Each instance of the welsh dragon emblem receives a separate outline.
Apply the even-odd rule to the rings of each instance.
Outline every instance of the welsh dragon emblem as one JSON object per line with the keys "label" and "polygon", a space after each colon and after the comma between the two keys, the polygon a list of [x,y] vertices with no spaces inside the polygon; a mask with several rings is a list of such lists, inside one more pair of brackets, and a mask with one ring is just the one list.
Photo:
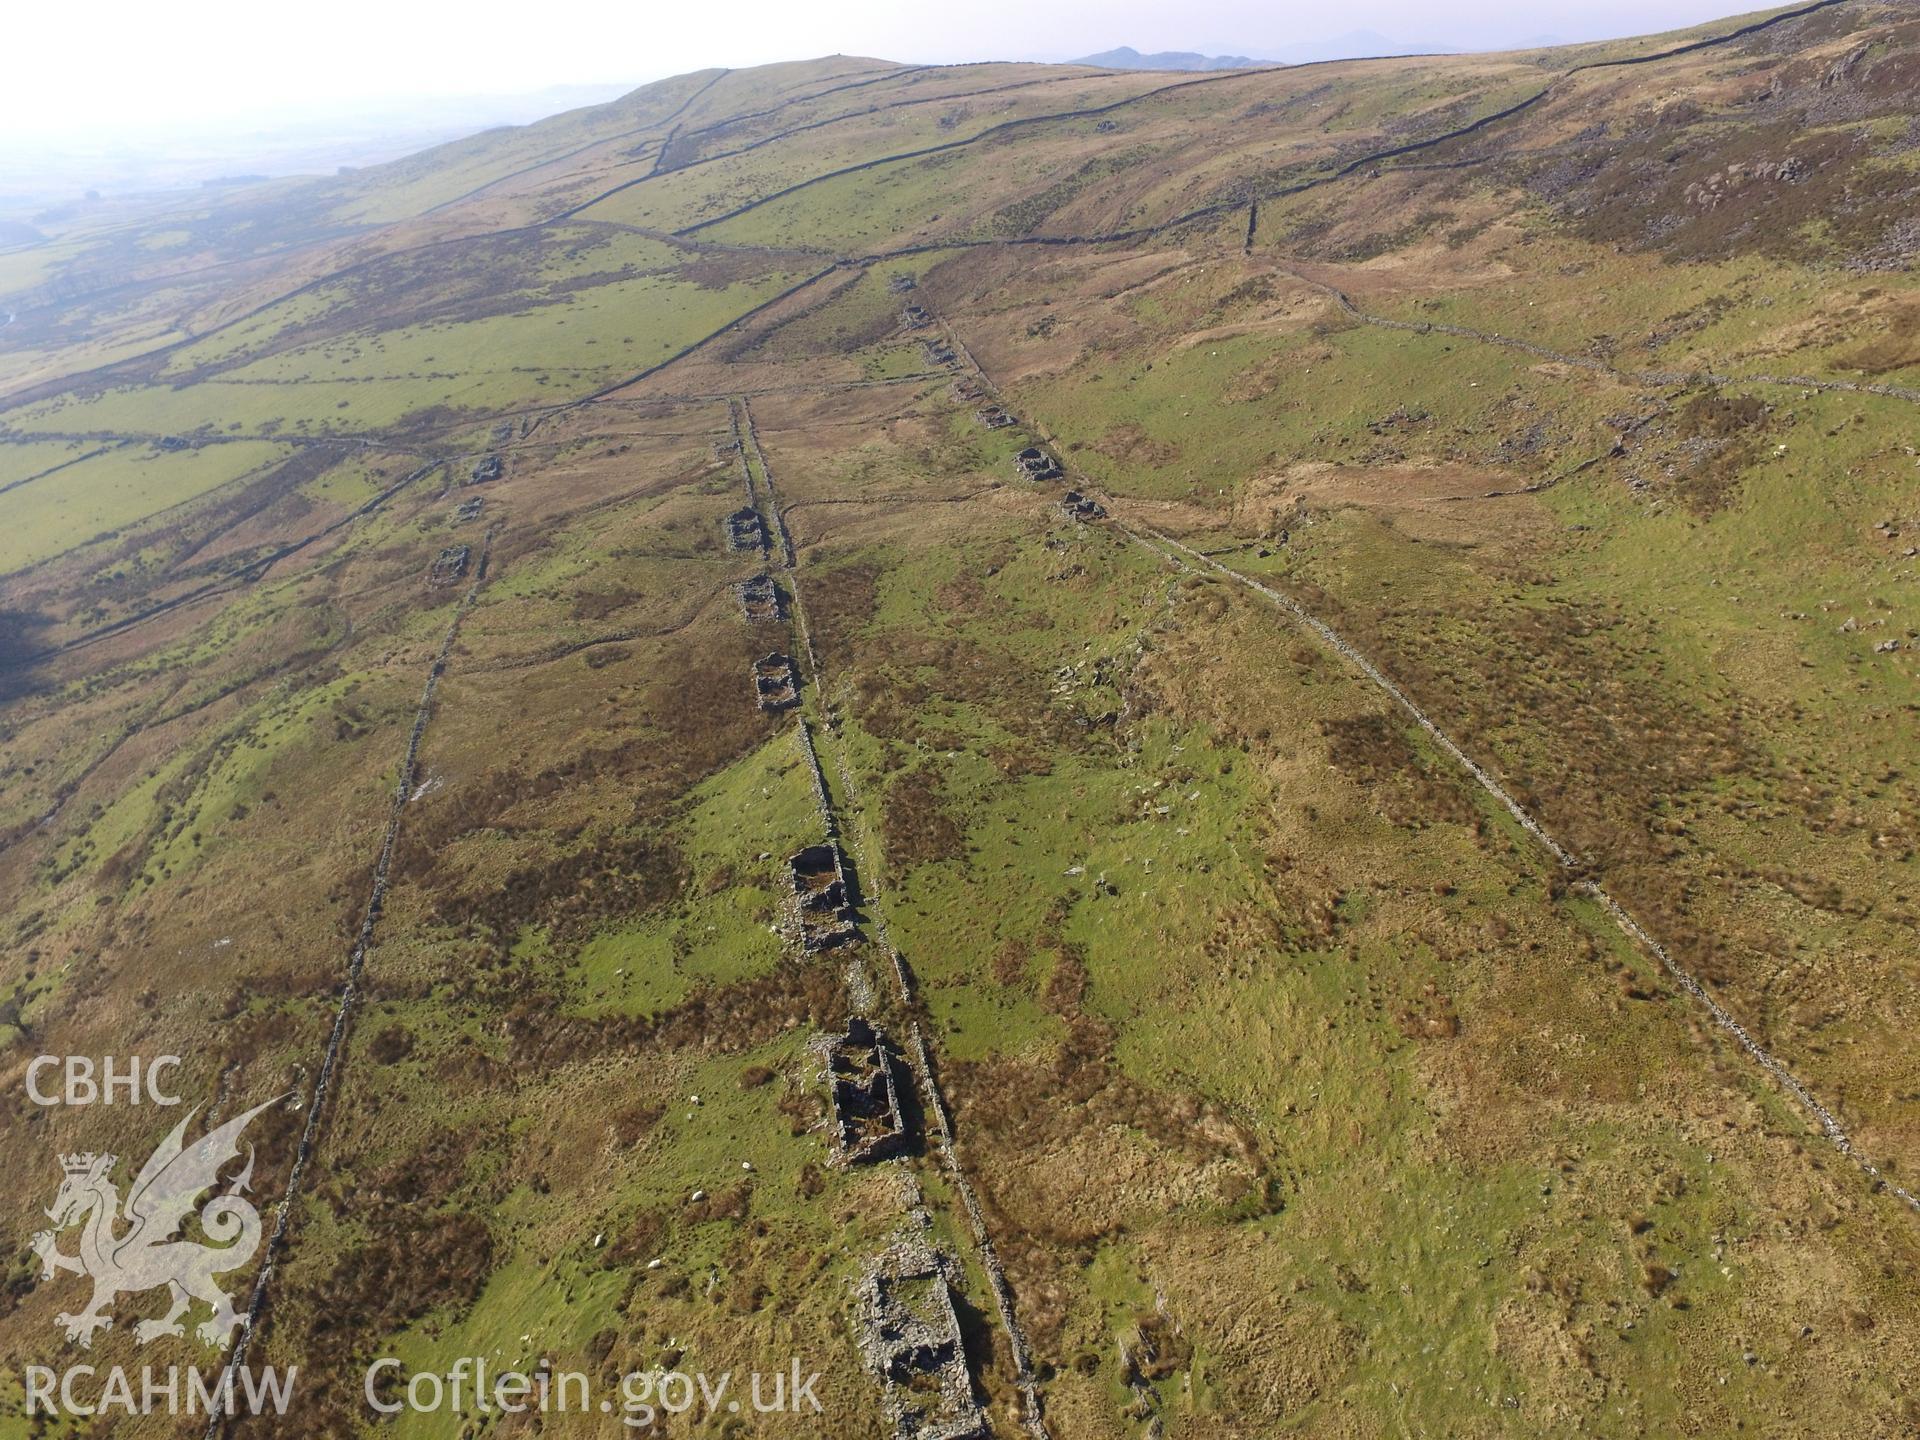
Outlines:
{"label": "welsh dragon emblem", "polygon": [[[90,1348],[95,1332],[113,1326],[111,1310],[115,1297],[167,1286],[171,1303],[164,1318],[142,1321],[134,1332],[142,1345],[161,1336],[184,1336],[181,1318],[197,1298],[213,1311],[195,1330],[205,1344],[227,1349],[242,1318],[215,1279],[248,1263],[263,1234],[257,1209],[240,1194],[249,1188],[253,1166],[252,1146],[243,1172],[198,1211],[199,1226],[212,1245],[175,1238],[204,1192],[216,1185],[220,1169],[239,1154],[239,1137],[250,1121],[277,1101],[269,1101],[221,1125],[189,1147],[182,1140],[196,1111],[189,1113],[153,1153],[134,1180],[122,1213],[120,1193],[111,1177],[118,1157],[110,1154],[61,1155],[64,1178],[53,1206],[45,1212],[54,1226],[35,1235],[32,1247],[43,1263],[43,1280],[65,1270],[94,1280],[92,1300],[83,1312],[58,1314],[56,1322],[70,1340]],[[57,1249],[57,1234],[76,1224],[82,1225],[77,1257]]]}

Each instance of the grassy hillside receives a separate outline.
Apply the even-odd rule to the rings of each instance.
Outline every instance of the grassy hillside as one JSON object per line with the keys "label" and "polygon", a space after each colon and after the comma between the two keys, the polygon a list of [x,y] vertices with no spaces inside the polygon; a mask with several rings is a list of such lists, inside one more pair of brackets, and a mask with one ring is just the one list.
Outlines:
{"label": "grassy hillside", "polygon": [[[662,1434],[909,1436],[936,1387],[870,1373],[856,1291],[888,1248],[923,1237],[947,1256],[964,1390],[992,1433],[1078,1437],[1910,1435],[1920,1426],[1920,1071],[1920,773],[1920,288],[1914,273],[1919,22],[1908,5],[1832,0],[1659,37],[1564,49],[1176,76],[1035,65],[909,66],[849,57],[673,78],[617,101],[344,176],[37,216],[44,241],[0,252],[0,744],[0,1126],[13,1164],[0,1177],[0,1436],[187,1433],[166,1416],[28,1418],[20,1375],[80,1357],[55,1324],[83,1287],[32,1253],[67,1152],[113,1152],[123,1188],[178,1112],[38,1109],[22,1089],[34,1055],[176,1055],[195,1126],[289,1095],[255,1124],[254,1200],[289,1220],[243,1334],[246,1361],[301,1367],[301,1397],[273,1435],[607,1434],[608,1414],[377,1417],[362,1392],[372,1358],[584,1372],[819,1370],[822,1416],[685,1416]],[[836,1154],[825,1045],[859,1014],[891,1036],[904,1153],[869,1165]],[[809,950],[787,857],[833,836],[853,881],[848,943]],[[135,1342],[163,1300],[126,1295],[87,1364],[222,1363],[195,1339]],[[755,663],[791,663],[793,707],[756,704]],[[1029,482],[1012,457],[1038,444],[1065,474]],[[763,574],[778,601],[752,612],[738,586]],[[767,546],[728,544],[744,506]]]}

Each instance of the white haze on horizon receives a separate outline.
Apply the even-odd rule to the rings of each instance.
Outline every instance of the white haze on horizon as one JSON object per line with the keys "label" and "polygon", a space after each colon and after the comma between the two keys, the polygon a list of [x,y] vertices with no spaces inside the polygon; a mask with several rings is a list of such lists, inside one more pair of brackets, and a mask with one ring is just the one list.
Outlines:
{"label": "white haze on horizon", "polygon": [[[1504,0],[1463,0],[1441,7],[1404,0],[1359,0],[1333,13],[1318,5],[1231,0],[1176,5],[1157,0],[982,0],[944,9],[870,0],[733,0],[722,10],[637,0],[565,0],[543,7],[474,0],[456,10],[405,0],[340,0],[324,8],[263,6],[255,0],[97,0],[90,6],[19,4],[7,24],[8,73],[0,91],[0,193],[28,188],[29,177],[129,188],[135,174],[180,173],[170,184],[238,171],[283,174],[375,160],[385,135],[391,155],[494,124],[520,123],[683,72],[847,53],[922,64],[997,59],[1064,60],[1117,47],[1273,58],[1366,30],[1402,45],[1473,51],[1629,35],[1696,24],[1728,13],[1729,0],[1566,0],[1547,6]],[[557,89],[549,111],[526,104],[528,96]]]}

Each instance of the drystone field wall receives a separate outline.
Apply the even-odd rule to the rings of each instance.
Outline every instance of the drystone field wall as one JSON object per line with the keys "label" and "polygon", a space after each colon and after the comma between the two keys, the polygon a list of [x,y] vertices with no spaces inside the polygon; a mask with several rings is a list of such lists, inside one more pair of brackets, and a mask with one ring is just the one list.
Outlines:
{"label": "drystone field wall", "polygon": [[[1023,1423],[1034,1440],[1051,1440],[1030,1344],[1016,1312],[1015,1301],[976,1194],[962,1163],[950,1115],[919,1020],[913,1017],[914,999],[906,968],[888,938],[878,882],[879,868],[862,849],[857,830],[842,825],[835,811],[811,718],[802,713],[794,729],[813,786],[825,834],[841,839],[842,852],[857,883],[875,941],[889,956],[898,1006],[907,1017],[908,1058],[933,1123],[940,1162],[966,1214],[980,1266],[988,1279],[1022,1399]],[[815,703],[822,707],[830,730],[836,723],[806,622],[804,592],[773,473],[767,464],[746,398],[736,397],[733,412],[742,442],[750,496],[765,508],[778,541],[777,572],[786,581],[800,653],[806,655]],[[836,746],[835,769],[848,804],[858,807],[858,791],[843,755]]]}
{"label": "drystone field wall", "polygon": [[[381,916],[404,812],[415,794],[420,747],[434,709],[436,693],[457,636],[484,583],[494,533],[491,529],[484,539],[474,579],[455,607],[440,644],[430,663],[405,744],[361,922],[348,955],[340,997],[311,1095],[285,1188],[277,1201],[262,1260],[242,1314],[242,1326],[228,1355],[219,1384],[232,1387],[269,1303],[274,1282],[343,1062],[344,1047],[361,994],[363,974]],[[217,1440],[225,1428],[226,1416],[216,1410],[205,1429],[206,1440]]]}
{"label": "drystone field wall", "polygon": [[[1114,521],[1115,529],[1167,562],[1196,574],[1213,573],[1250,590],[1283,611],[1391,699],[1467,776],[1564,869],[1580,870],[1579,860],[1493,776],[1359,649],[1291,596],[1206,556],[1150,526]],[[1726,1035],[1811,1117],[1821,1134],[1865,1175],[1872,1184],[1920,1212],[1920,1196],[1895,1182],[1858,1149],[1831,1109],[1745,1028],[1670,951],[1619,903],[1597,878],[1586,876],[1576,886],[1594,899],[1632,942],[1653,959]],[[1445,326],[1445,331],[1595,368],[1606,368],[1590,357],[1572,357],[1481,332]],[[1356,318],[1402,331],[1434,328],[1367,315],[1334,287],[1301,275],[1300,279],[1330,294]],[[998,389],[957,335],[951,345],[964,360],[983,394],[996,394]],[[1071,492],[1078,504],[1093,508],[1072,518],[1102,519],[1107,513],[1082,479],[1083,489]],[[1681,375],[1672,378],[1683,384],[1701,380],[1730,383],[1732,377]],[[1775,377],[1758,383],[1799,384],[1798,379]],[[1828,382],[1824,388],[1860,389],[1844,382]],[[1893,397],[1920,400],[1920,391]],[[1871,393],[1889,393],[1899,387],[1880,387]],[[1754,383],[1754,377],[1740,377],[1742,383]]]}
{"label": "drystone field wall", "polygon": [[[1191,571],[1216,573],[1245,587],[1277,606],[1353,666],[1400,707],[1426,734],[1564,868],[1578,868],[1577,858],[1356,647],[1290,597],[1144,526],[1139,533],[1122,525],[1123,532],[1162,557]],[[1649,954],[1684,992],[1705,1009],[1717,1027],[1728,1036],[1812,1117],[1823,1135],[1874,1184],[1920,1212],[1920,1196],[1895,1183],[1860,1152],[1832,1112],[1705,989],[1701,983],[1594,878],[1584,878],[1576,886],[1597,901],[1619,927],[1643,952]]]}

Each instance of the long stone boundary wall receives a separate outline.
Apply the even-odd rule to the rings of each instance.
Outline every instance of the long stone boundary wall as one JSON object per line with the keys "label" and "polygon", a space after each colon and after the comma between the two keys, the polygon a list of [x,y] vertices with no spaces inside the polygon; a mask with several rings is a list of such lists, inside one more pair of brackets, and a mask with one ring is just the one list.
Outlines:
{"label": "long stone boundary wall", "polygon": [[[459,601],[429,669],[404,750],[362,920],[349,954],[345,980],[284,1191],[277,1205],[264,1256],[244,1310],[242,1328],[227,1358],[220,1384],[230,1387],[247,1357],[288,1240],[292,1216],[321,1137],[327,1107],[334,1090],[353,1013],[360,996],[363,971],[383,907],[403,814],[414,793],[420,746],[433,711],[436,692],[458,633],[486,578],[494,529],[485,535],[474,579]],[[206,1440],[218,1440],[229,1420],[216,1409],[205,1431]]]}
{"label": "long stone boundary wall", "polygon": [[[918,1021],[908,1020],[912,1064],[940,1142],[939,1154],[950,1182],[967,1213],[983,1271],[987,1274],[1015,1370],[1015,1383],[1023,1398],[1023,1424],[1034,1440],[1050,1440],[1028,1339],[1017,1317],[1013,1297],[976,1196],[955,1147],[950,1115]],[[889,955],[901,1005],[911,1015],[913,999],[905,965],[890,941],[884,916],[879,910],[879,870],[861,851],[858,835],[839,829],[809,719],[801,715],[795,727],[829,837],[842,837],[852,854],[876,941]],[[789,582],[794,619],[821,706],[826,706],[825,690],[806,625],[804,602],[795,566],[795,552],[785,525],[772,472],[766,463],[746,400],[737,400],[745,451],[760,468],[767,510],[773,515],[781,549],[780,562]],[[858,793],[843,757],[835,757],[848,804],[858,805]]]}
{"label": "long stone boundary wall", "polygon": [[1029,1342],[1015,1312],[1012,1294],[975,1193],[961,1162],[949,1114],[918,1020],[910,1021],[908,1032],[929,1115],[938,1136],[951,1183],[969,1218],[983,1271],[987,1274],[1002,1321],[1022,1398],[1026,1427],[1036,1440],[1051,1440],[1045,1423],[1037,1381],[1032,1368]]}
{"label": "long stone boundary wall", "polygon": [[[763,517],[778,548],[777,564],[788,575],[792,617],[801,653],[805,658],[807,675],[818,688],[821,672],[797,576],[797,552],[789,530],[770,467],[760,444],[749,401],[742,396],[729,401],[736,422],[736,432],[743,440],[742,463],[748,477],[748,488],[756,506],[762,508]],[[753,466],[760,468],[761,484],[757,492],[752,477]],[[821,699],[823,707],[827,703],[823,692]]]}
{"label": "long stone boundary wall", "polygon": [[796,732],[799,748],[807,768],[816,802],[826,834],[831,839],[838,839],[839,832],[829,792],[813,738],[810,722],[803,714],[796,721]]}
{"label": "long stone boundary wall", "polygon": [[[1162,559],[1192,573],[1211,572],[1234,581],[1267,599],[1352,665],[1400,707],[1491,798],[1566,869],[1579,868],[1577,858],[1359,649],[1293,598],[1184,545],[1150,526],[1134,528],[1115,520],[1114,528]],[[1704,1007],[1715,1024],[1807,1111],[1827,1139],[1875,1184],[1920,1213],[1920,1196],[1893,1181],[1858,1150],[1833,1113],[1781,1061],[1762,1046],[1595,878],[1584,878],[1575,886],[1599,903],[1625,935],[1661,964],[1677,985]],[[996,387],[949,324],[954,347],[989,392]],[[1332,294],[1359,317],[1366,319],[1337,288],[1301,276],[1297,277]],[[1795,14],[1810,13],[1840,0],[1827,0]],[[1747,33],[1790,17],[1780,16],[1740,33]],[[1413,324],[1393,321],[1388,328],[1419,329]],[[1838,381],[1828,388],[1853,388]],[[1531,350],[1528,342],[1512,342]],[[1881,393],[1898,387],[1879,387]]]}
{"label": "long stone boundary wall", "polygon": [[[1117,522],[1115,526],[1137,543],[1193,574],[1205,569],[1239,583],[1276,605],[1356,668],[1389,697],[1564,867],[1575,868],[1577,859],[1357,648],[1292,598],[1144,526],[1145,535]],[[1826,1138],[1872,1182],[1920,1213],[1920,1197],[1891,1180],[1857,1148],[1832,1112],[1781,1061],[1762,1046],[1596,879],[1578,881],[1577,888],[1600,904],[1623,933],[1660,963],[1676,984],[1701,1005],[1720,1028],[1810,1114]]]}
{"label": "long stone boundary wall", "polygon": [[1920,389],[1875,382],[1860,382],[1768,373],[1737,375],[1705,370],[1635,370],[1616,367],[1595,357],[1559,351],[1528,340],[1443,322],[1407,321],[1363,311],[1342,289],[1286,265],[1277,267],[1301,283],[1325,294],[1350,318],[1375,327],[1417,334],[1437,334],[1519,351],[1534,357],[1618,379],[1625,383],[1649,386],[1764,386],[1867,395],[1920,404]]}

